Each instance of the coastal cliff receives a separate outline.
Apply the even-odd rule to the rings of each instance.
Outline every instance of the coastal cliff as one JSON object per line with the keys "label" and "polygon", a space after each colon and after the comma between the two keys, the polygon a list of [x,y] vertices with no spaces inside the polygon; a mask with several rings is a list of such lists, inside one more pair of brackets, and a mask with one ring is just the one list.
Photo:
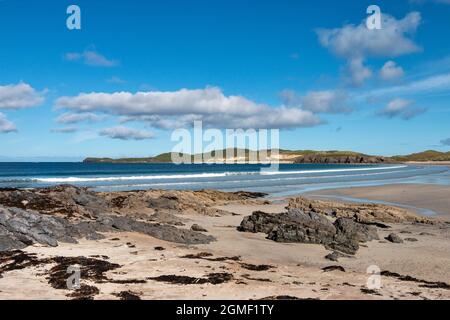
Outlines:
{"label": "coastal cliff", "polygon": [[[212,154],[205,153],[200,155],[186,155],[193,163],[195,158],[205,159],[204,163],[220,162],[227,163],[247,163],[251,162],[262,163],[272,161],[277,158],[280,163],[334,163],[338,164],[379,163],[391,163],[397,160],[387,157],[367,155],[360,153],[348,151],[328,151],[298,150],[294,151],[290,150],[279,150],[276,155],[271,149],[266,151],[266,157],[262,159],[262,155],[254,151],[246,149],[234,149],[230,154],[229,150],[223,150],[213,151]],[[89,157],[82,162],[89,163],[168,163],[172,162],[171,153],[164,153],[153,157],[131,158],[120,158],[116,159],[108,158],[97,158]],[[217,158],[216,154],[222,154]],[[177,156],[183,156],[182,154]]]}

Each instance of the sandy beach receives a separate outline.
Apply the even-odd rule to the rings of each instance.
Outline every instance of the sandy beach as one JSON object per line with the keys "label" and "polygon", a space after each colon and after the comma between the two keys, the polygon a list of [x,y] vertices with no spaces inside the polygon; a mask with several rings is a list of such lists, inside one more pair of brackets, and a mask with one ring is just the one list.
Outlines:
{"label": "sandy beach", "polygon": [[363,200],[385,201],[386,202],[400,204],[408,206],[430,210],[441,218],[450,219],[450,186],[445,186],[426,184],[394,184],[392,185],[385,185],[369,187],[357,187],[333,189],[322,190],[306,193],[306,196],[310,197],[327,199],[339,197],[353,198]]}
{"label": "sandy beach", "polygon": [[[379,205],[360,206],[343,202],[311,202],[304,198],[286,198],[273,203],[249,194],[232,194],[212,192],[158,192],[105,193],[100,196],[114,204],[116,213],[144,221],[155,218],[158,224],[151,224],[154,228],[169,225],[171,229],[150,229],[129,227],[112,232],[100,229],[100,236],[90,233],[78,239],[76,244],[59,241],[56,247],[36,242],[19,250],[7,250],[0,253],[0,299],[278,299],[450,299],[450,226],[439,219],[422,217],[405,209]],[[325,257],[332,252],[327,244],[274,241],[263,232],[244,232],[238,230],[253,212],[262,211],[270,217],[287,211],[292,212],[303,206],[308,206],[315,214],[324,215],[331,205],[336,211],[324,220],[343,219],[368,232],[376,232],[376,239],[360,242],[357,250],[348,254],[339,253],[339,258],[331,260]],[[444,197],[447,188],[428,186],[403,186],[357,188],[316,192],[311,198],[332,194],[382,199],[421,206],[436,203],[429,208],[444,214],[448,198]],[[35,200],[49,192],[56,203],[59,197],[74,197],[73,192],[84,200],[84,205],[72,211],[76,221],[86,221],[81,216],[93,211],[87,198],[97,196],[80,190],[63,188],[37,195],[29,191],[26,206],[36,205]],[[68,290],[65,286],[67,276],[65,268],[74,262],[81,265],[81,290]],[[55,205],[47,207],[51,215],[68,215]],[[358,212],[358,224],[345,217],[349,212]],[[374,289],[370,285],[374,269],[380,285]],[[146,208],[138,199],[149,197],[152,206]],[[387,240],[393,232],[402,240],[398,243]],[[0,200],[4,207],[6,200],[12,201],[11,195],[4,193]],[[20,192],[14,194],[18,199],[22,196]],[[423,201],[417,196],[422,193]],[[177,232],[183,232],[180,239]]]}

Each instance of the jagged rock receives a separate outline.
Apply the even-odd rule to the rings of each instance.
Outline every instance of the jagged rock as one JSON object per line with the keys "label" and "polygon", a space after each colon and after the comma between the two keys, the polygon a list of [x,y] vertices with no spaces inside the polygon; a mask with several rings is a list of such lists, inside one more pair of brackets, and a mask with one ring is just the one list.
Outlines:
{"label": "jagged rock", "polygon": [[385,239],[393,243],[403,243],[403,241],[397,234],[393,233],[392,233],[388,235]]}
{"label": "jagged rock", "polygon": [[341,218],[336,220],[333,224],[326,216],[310,211],[306,213],[300,209],[291,209],[287,212],[279,214],[270,214],[258,211],[254,212],[251,216],[245,217],[238,228],[239,231],[254,232],[263,232],[268,234],[267,238],[279,242],[295,242],[321,244],[329,248],[350,254],[354,254],[359,248],[359,242],[364,242],[379,238],[375,228],[371,226],[361,224],[348,219]]}
{"label": "jagged rock", "polygon": [[32,244],[37,243],[49,246],[57,246],[59,242],[77,243],[76,239],[84,237],[91,240],[96,240],[104,238],[100,232],[126,231],[143,233],[159,239],[177,243],[190,244],[195,244],[208,243],[215,240],[214,237],[205,235],[191,230],[181,229],[172,226],[155,223],[149,223],[135,220],[129,217],[109,216],[103,215],[94,220],[74,222],[58,217],[49,216],[40,214],[34,211],[27,211],[16,208],[6,208],[0,207],[0,251],[16,249],[20,249]]}
{"label": "jagged rock", "polygon": [[312,200],[304,197],[291,198],[286,209],[291,209],[296,208],[301,209],[305,212],[311,211],[335,218],[349,218],[357,222],[366,224],[384,228],[390,227],[381,223],[397,223],[406,222],[430,224],[436,223],[435,221],[419,215],[412,213],[407,210],[402,208],[398,208],[381,204],[365,203],[346,203],[335,201]]}
{"label": "jagged rock", "polygon": [[345,164],[354,163],[377,163],[394,162],[392,159],[378,156],[358,155],[333,155],[313,154],[308,155],[304,155],[299,157],[294,160],[294,163],[347,163]]}
{"label": "jagged rock", "polygon": [[94,192],[90,191],[86,188],[80,188],[68,185],[62,185],[51,188],[35,189],[31,190],[13,189],[0,189],[0,205],[26,210],[32,210],[37,211],[42,214],[55,215],[67,218],[91,218],[101,213],[109,212],[108,205],[102,198],[97,196]]}
{"label": "jagged rock", "polygon": [[43,214],[62,217],[73,220],[94,219],[103,214],[117,213],[134,216],[144,220],[154,213],[164,213],[175,214],[194,213],[212,216],[230,214],[230,212],[215,208],[215,206],[232,202],[245,203],[263,203],[263,200],[256,199],[266,194],[249,192],[224,192],[212,190],[201,190],[197,191],[183,190],[174,191],[162,190],[147,190],[128,192],[97,192],[91,191],[87,188],[81,188],[69,185],[62,185],[48,188],[38,188],[30,190],[11,188],[0,188],[0,205],[7,207],[13,207],[25,210],[33,210]]}
{"label": "jagged rock", "polygon": [[346,218],[338,218],[334,223],[338,233],[342,234],[348,238],[352,238],[360,242],[365,242],[373,240],[378,240],[379,238],[376,228],[372,226],[364,224],[358,223],[350,219]]}
{"label": "jagged rock", "polygon": [[175,215],[168,212],[161,211],[157,211],[156,213],[148,217],[148,220],[162,223],[177,226],[183,226],[186,219],[183,219],[176,216]]}
{"label": "jagged rock", "polygon": [[197,224],[194,224],[191,226],[191,230],[199,232],[208,232],[206,231],[208,230],[203,227]]}

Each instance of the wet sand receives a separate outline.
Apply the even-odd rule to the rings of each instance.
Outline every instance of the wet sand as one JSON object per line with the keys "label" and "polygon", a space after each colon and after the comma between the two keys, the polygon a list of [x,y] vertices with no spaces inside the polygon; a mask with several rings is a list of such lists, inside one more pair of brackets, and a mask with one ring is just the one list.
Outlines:
{"label": "wet sand", "polygon": [[330,199],[329,195],[335,200],[339,199],[333,197],[344,197],[344,199],[353,198],[363,200],[383,201],[392,204],[399,204],[419,208],[418,212],[420,213],[421,209],[427,209],[433,211],[441,218],[450,219],[450,186],[446,186],[422,184],[394,184],[368,187],[356,187],[322,190],[309,192],[304,195],[313,198]]}

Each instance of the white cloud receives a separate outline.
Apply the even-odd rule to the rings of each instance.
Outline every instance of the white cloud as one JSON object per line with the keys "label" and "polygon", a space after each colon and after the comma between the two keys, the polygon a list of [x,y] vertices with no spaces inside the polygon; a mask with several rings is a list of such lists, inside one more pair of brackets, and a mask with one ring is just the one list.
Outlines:
{"label": "white cloud", "polygon": [[401,95],[409,94],[414,95],[433,92],[448,92],[450,89],[450,73],[445,74],[435,75],[418,80],[414,81],[404,85],[394,86],[373,90],[368,93],[369,96]]}
{"label": "white cloud", "polygon": [[57,128],[51,129],[51,132],[56,133],[73,133],[79,130],[77,129],[79,128],[73,127],[65,127],[61,128]]}
{"label": "white cloud", "polygon": [[263,104],[258,104],[241,96],[226,96],[218,87],[209,87],[195,90],[184,89],[166,92],[156,91],[131,93],[127,92],[103,93],[82,93],[76,96],[59,98],[56,102],[56,107],[68,109],[74,112],[98,112],[122,116],[137,120],[145,119],[160,126],[167,126],[171,123],[183,123],[193,118],[204,121],[206,126],[210,125],[222,128],[283,128],[306,127],[320,124],[321,120],[311,112],[297,108],[282,107],[272,108]]}
{"label": "white cloud", "polygon": [[391,81],[396,80],[404,76],[404,72],[402,68],[402,67],[397,65],[394,61],[387,61],[383,66],[380,71],[380,75],[381,79],[388,81]]}
{"label": "white cloud", "polygon": [[329,113],[333,114],[342,113],[347,113],[351,111],[351,108],[347,106],[347,94],[345,91],[335,90],[313,91],[308,92],[305,96],[300,96],[290,90],[283,90],[280,94],[284,104],[290,106],[301,107],[301,109],[315,113]]}
{"label": "white cloud", "polygon": [[414,101],[410,100],[403,99],[397,98],[398,99],[391,100],[384,109],[381,110],[376,114],[390,118],[399,117],[405,120],[408,120],[420,114],[424,113],[427,109],[416,107],[414,105]]}
{"label": "white cloud", "polygon": [[0,86],[0,109],[19,109],[31,107],[40,105],[44,100],[42,93],[38,92],[32,87],[28,84],[24,83],[20,83],[16,84],[11,84],[3,86]]}
{"label": "white cloud", "polygon": [[96,122],[100,121],[104,119],[104,117],[96,114],[94,113],[86,112],[88,113],[65,113],[59,116],[56,120],[56,122],[65,124],[69,124],[83,122],[85,121],[90,122]]}
{"label": "white cloud", "polygon": [[349,24],[341,28],[329,29],[318,29],[317,32],[321,44],[339,56],[346,58],[357,58],[373,56],[378,57],[394,57],[419,51],[421,48],[412,41],[409,36],[414,33],[421,22],[421,16],[419,12],[411,12],[402,19],[398,20],[387,14],[382,14],[382,29],[378,30],[369,30],[366,25],[365,20],[358,25]]}
{"label": "white cloud", "polygon": [[148,131],[141,130],[137,130],[121,126],[115,126],[117,127],[108,128],[101,131],[99,135],[104,136],[114,139],[127,140],[141,140],[154,138],[154,134]]}
{"label": "white cloud", "polygon": [[65,54],[64,57],[67,61],[80,61],[86,65],[92,66],[113,67],[119,64],[119,60],[108,59],[103,55],[93,50],[86,50],[80,53],[76,52],[70,52]]}
{"label": "white cloud", "polygon": [[9,121],[3,113],[0,113],[0,133],[4,133],[17,132],[17,129],[15,125],[10,121]]}
{"label": "white cloud", "polygon": [[419,12],[411,12],[402,19],[398,20],[387,14],[382,14],[382,29],[378,30],[369,30],[364,20],[358,25],[350,24],[346,25],[341,28],[327,29],[319,29],[316,31],[321,44],[336,55],[348,60],[346,71],[351,84],[356,85],[361,85],[365,80],[371,76],[371,72],[368,68],[364,66],[364,60],[369,57],[395,57],[420,51],[422,49],[410,38],[421,23],[421,16]]}
{"label": "white cloud", "polygon": [[366,80],[372,76],[372,72],[369,67],[364,66],[362,58],[353,58],[348,61],[348,63],[346,67],[347,81],[350,85],[355,86],[361,86]]}

